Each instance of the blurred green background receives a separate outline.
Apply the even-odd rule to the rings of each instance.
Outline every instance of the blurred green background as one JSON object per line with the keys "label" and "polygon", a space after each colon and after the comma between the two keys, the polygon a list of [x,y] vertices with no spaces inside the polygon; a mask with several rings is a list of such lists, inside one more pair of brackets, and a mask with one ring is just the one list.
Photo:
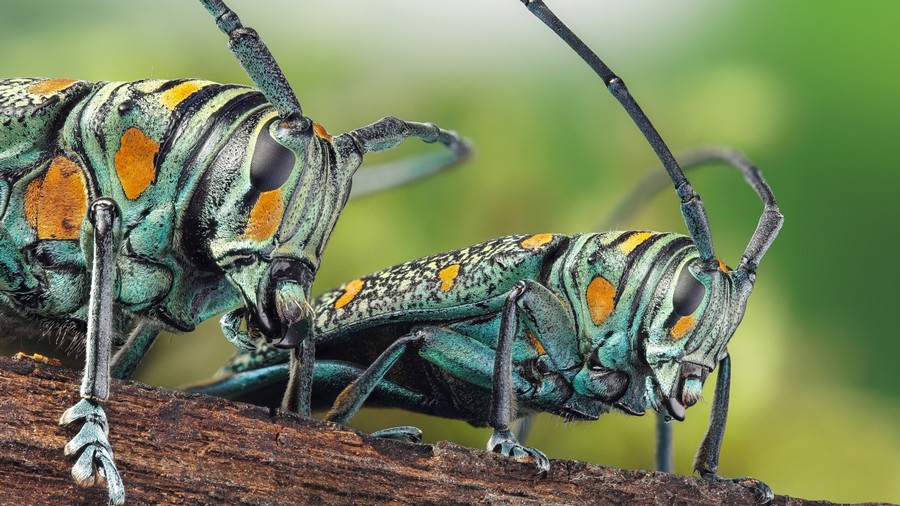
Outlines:
{"label": "blurred green background", "polygon": [[[742,148],[764,171],[786,216],[785,228],[763,262],[744,322],[730,346],[734,367],[732,407],[720,471],[724,476],[751,475],[767,482],[779,493],[838,501],[900,501],[900,333],[896,322],[900,270],[895,256],[900,248],[897,141],[900,130],[900,39],[897,35],[900,5],[896,0],[804,3],[769,0],[663,2],[659,0],[559,1],[550,4],[624,79],[670,145],[678,152],[699,144],[722,143]],[[431,2],[409,0],[230,1],[246,23],[260,31],[292,81],[307,114],[337,134],[390,114],[456,129],[475,142],[477,157],[453,172],[407,188],[351,202],[336,229],[316,285],[318,291],[394,263],[512,233],[590,231],[621,196],[655,165],[652,153],[622,110],[588,68],[515,0]],[[94,80],[197,77],[223,82],[248,82],[205,12],[191,0],[63,2],[6,0],[0,8],[0,75],[72,77]],[[554,458],[572,458],[630,468],[652,468],[653,418],[612,415],[593,423],[567,424],[552,416],[539,417],[530,442]],[[736,265],[762,208],[736,173],[709,167],[690,176],[708,206],[719,256]],[[141,381],[171,387],[208,376],[232,353],[213,320],[191,335],[163,336],[138,373]],[[482,448],[490,431],[398,411],[368,410],[354,422],[362,431],[409,423],[423,426],[428,441],[446,439]],[[691,455],[704,432],[712,386],[676,430],[677,472],[690,473]],[[657,196],[626,228],[684,231],[673,193]]]}

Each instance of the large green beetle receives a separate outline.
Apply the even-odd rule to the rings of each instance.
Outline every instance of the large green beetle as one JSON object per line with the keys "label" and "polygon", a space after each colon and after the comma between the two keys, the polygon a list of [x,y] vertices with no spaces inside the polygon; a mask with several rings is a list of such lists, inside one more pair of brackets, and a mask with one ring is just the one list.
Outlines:
{"label": "large green beetle", "polygon": [[[191,79],[93,83],[72,79],[0,79],[0,304],[22,333],[36,338],[50,325],[87,335],[82,400],[63,415],[61,423],[81,422],[81,431],[66,445],[66,453],[78,456],[72,472],[78,484],[108,483],[110,502],[123,503],[124,491],[107,437],[107,420],[99,403],[108,397],[110,376],[129,377],[161,329],[186,332],[205,319],[239,305],[222,320],[226,337],[239,342],[246,332],[295,351],[291,356],[298,378],[312,376],[310,289],[327,241],[349,195],[353,177],[365,153],[390,149],[409,137],[443,144],[450,153],[409,160],[381,172],[392,177],[377,184],[389,187],[445,167],[467,156],[468,146],[455,134],[431,124],[408,122],[390,116],[368,126],[334,137],[304,115],[297,99],[269,51],[254,30],[243,26],[237,16],[220,0],[200,0],[229,39],[231,49],[258,89]],[[285,406],[309,414],[308,380],[286,396]],[[114,360],[111,355],[114,344],[121,347]]]}

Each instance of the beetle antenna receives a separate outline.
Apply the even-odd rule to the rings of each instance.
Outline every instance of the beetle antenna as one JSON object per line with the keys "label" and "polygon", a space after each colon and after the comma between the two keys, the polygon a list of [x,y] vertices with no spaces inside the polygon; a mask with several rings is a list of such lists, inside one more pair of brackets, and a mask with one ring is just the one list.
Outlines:
{"label": "beetle antenna", "polygon": [[301,107],[291,87],[275,59],[256,31],[243,25],[236,13],[221,0],[198,0],[213,17],[219,29],[228,36],[230,49],[254,84],[275,108],[282,119],[295,121],[301,123],[301,129],[309,124],[309,120],[304,118]]}
{"label": "beetle antenna", "polygon": [[681,200],[681,209],[689,232],[704,264],[713,270],[717,266],[708,219],[701,198],[695,192],[666,144],[627,88],[623,80],[619,77],[540,0],[520,0],[532,13],[552,30],[576,52],[594,71],[603,81],[612,95],[620,102],[649,143],[666,170],[674,185],[677,194]]}
{"label": "beetle antenna", "polygon": [[[753,235],[742,256],[738,269],[749,273],[754,272],[760,260],[776,237],[783,222],[783,217],[778,208],[773,192],[754,163],[740,151],[726,146],[708,146],[693,150],[680,156],[683,170],[691,170],[696,167],[710,163],[723,163],[739,171],[763,203],[764,209]],[[654,170],[648,174],[628,196],[617,206],[601,229],[610,229],[627,220],[635,213],[640,204],[665,187],[669,180],[659,172]]]}

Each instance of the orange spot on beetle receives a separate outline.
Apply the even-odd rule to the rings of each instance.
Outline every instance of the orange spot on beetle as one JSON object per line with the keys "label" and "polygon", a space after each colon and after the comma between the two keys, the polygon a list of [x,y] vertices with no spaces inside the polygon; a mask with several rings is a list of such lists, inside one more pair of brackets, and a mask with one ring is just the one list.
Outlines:
{"label": "orange spot on beetle", "polygon": [[364,285],[364,281],[361,279],[357,279],[347,283],[344,287],[344,293],[337,300],[334,305],[336,309],[340,308],[351,302],[362,289]]}
{"label": "orange spot on beetle", "polygon": [[598,325],[602,323],[613,311],[616,293],[615,287],[606,279],[601,276],[596,276],[590,283],[586,291],[586,298],[590,315],[593,322]]}
{"label": "orange spot on beetle", "polygon": [[24,199],[24,210],[26,219],[33,229],[37,230],[38,216],[38,210],[40,199],[40,192],[43,179],[39,177],[31,181],[27,186]]}
{"label": "orange spot on beetle", "polygon": [[639,232],[631,235],[619,245],[620,249],[623,254],[628,255],[653,235],[653,232]]}
{"label": "orange spot on beetle", "polygon": [[460,264],[452,264],[440,270],[438,274],[441,284],[440,289],[445,292],[449,291],[453,287],[460,268]]}
{"label": "orange spot on beetle", "polygon": [[250,213],[244,233],[244,238],[255,240],[264,240],[270,238],[277,230],[279,226],[283,215],[284,207],[281,188],[261,193],[256,203]]}
{"label": "orange spot on beetle", "polygon": [[125,131],[120,140],[120,145],[114,157],[114,165],[126,197],[133,200],[139,197],[150,185],[156,178],[155,158],[160,145],[139,129],[132,127]]}
{"label": "orange spot on beetle", "polygon": [[538,248],[550,242],[553,238],[553,234],[547,233],[541,234],[533,235],[527,238],[520,242],[520,246],[524,248],[529,250],[533,250]]}
{"label": "orange spot on beetle", "polygon": [[696,320],[693,315],[689,315],[680,317],[670,331],[673,339],[677,340],[682,338],[694,327]]}
{"label": "orange spot on beetle", "polygon": [[731,271],[731,270],[722,260],[717,258],[716,260],[717,260],[720,271],[727,273]]}
{"label": "orange spot on beetle", "polygon": [[170,110],[174,110],[178,105],[192,94],[206,86],[208,83],[201,81],[186,81],[166,90],[159,96],[159,102]]}
{"label": "orange spot on beetle", "polygon": [[32,94],[46,96],[64,90],[79,81],[77,79],[57,78],[55,79],[50,79],[36,83],[28,87],[26,91]]}
{"label": "orange spot on beetle", "polygon": [[332,135],[328,133],[326,129],[320,124],[314,122],[313,125],[314,134],[319,137],[329,142],[331,142],[333,139]]}
{"label": "orange spot on beetle", "polygon": [[[38,239],[78,239],[82,223],[86,214],[88,193],[86,177],[81,167],[73,161],[60,155],[52,161],[42,181],[38,183],[32,182],[26,191],[26,206],[33,205],[32,218],[27,219],[35,226]],[[26,217],[29,212],[26,208]]]}
{"label": "orange spot on beetle", "polygon": [[530,343],[533,348],[537,351],[538,355],[543,355],[547,353],[541,342],[537,338],[535,334],[531,331],[528,331],[527,335]]}

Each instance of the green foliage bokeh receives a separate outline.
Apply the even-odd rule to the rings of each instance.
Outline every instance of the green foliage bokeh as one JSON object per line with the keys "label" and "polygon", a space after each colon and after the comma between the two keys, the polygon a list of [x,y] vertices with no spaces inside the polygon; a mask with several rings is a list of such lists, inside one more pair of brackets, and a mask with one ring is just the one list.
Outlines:
{"label": "green foliage bokeh", "polygon": [[[668,3],[647,0],[631,2],[550,2],[623,78],[676,152],[701,144],[722,143],[739,147],[761,166],[786,216],[785,228],[763,262],[744,323],[730,347],[734,363],[732,406],[720,470],[723,475],[751,475],[766,481],[779,493],[838,501],[900,501],[900,378],[896,369],[900,338],[893,321],[900,283],[897,191],[900,181],[895,144],[900,128],[900,39],[895,34],[900,5],[894,0],[871,1],[864,5],[744,0],[723,5],[709,0]],[[336,229],[316,284],[318,291],[393,263],[511,233],[589,231],[654,164],[653,154],[619,106],[583,64],[515,1],[416,2],[411,0],[302,2],[233,0],[233,8],[263,35],[293,84],[307,114],[337,134],[389,115],[437,123],[468,136],[478,148],[474,160],[457,170],[413,186],[350,203]],[[0,6],[0,76],[76,77],[93,80],[199,77],[222,82],[247,82],[206,12],[190,0],[134,1],[29,2],[14,0]],[[594,423],[566,425],[551,416],[539,417],[530,442],[552,456],[634,468],[652,468],[653,419],[612,415]],[[729,264],[736,264],[760,213],[760,204],[734,172],[711,168],[689,175],[709,209],[718,252]],[[232,352],[213,321],[191,335],[163,337],[139,372],[139,380],[172,387],[210,375]],[[364,431],[402,424],[420,424],[429,441],[446,438],[481,448],[488,431],[397,411],[368,410],[354,422]],[[707,386],[704,399],[676,429],[677,471],[690,473],[690,458],[704,430],[712,387]],[[684,231],[673,194],[656,196],[627,228]]]}

